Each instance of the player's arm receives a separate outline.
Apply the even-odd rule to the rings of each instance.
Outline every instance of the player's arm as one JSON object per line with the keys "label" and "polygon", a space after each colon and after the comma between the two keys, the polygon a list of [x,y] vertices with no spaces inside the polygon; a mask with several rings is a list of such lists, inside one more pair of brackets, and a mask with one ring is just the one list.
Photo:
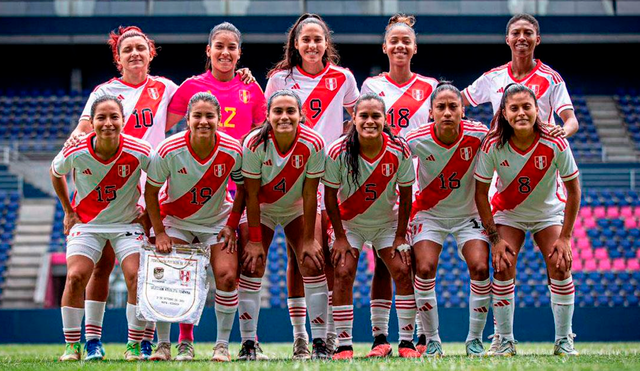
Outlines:
{"label": "player's arm", "polygon": [[470,106],[470,103],[466,95],[467,94],[462,94],[462,100],[463,106]]}
{"label": "player's arm", "polygon": [[480,181],[476,180],[475,200],[479,215],[492,247],[491,250],[492,262],[494,269],[498,272],[505,270],[512,265],[510,261],[507,257],[507,253],[515,254],[514,250],[510,247],[508,243],[500,237],[492,214],[488,196],[490,187],[490,183]]}
{"label": "player's arm", "polygon": [[64,234],[68,235],[71,228],[77,223],[81,222],[78,216],[74,210],[70,202],[67,182],[64,176],[59,177],[54,174],[53,170],[50,169],[50,176],[54,190],[61,203],[63,210],[65,214],[63,223],[64,229]]}
{"label": "player's arm", "polygon": [[412,186],[399,186],[399,201],[398,220],[396,234],[393,244],[392,257],[394,257],[397,250],[403,262],[408,265],[411,265],[411,254],[408,242],[406,238],[407,234],[407,228],[412,206]]}
{"label": "player's arm", "polygon": [[262,233],[260,219],[259,194],[261,183],[261,178],[250,178],[245,176],[244,184],[246,193],[246,212],[249,231],[249,241],[243,249],[242,264],[243,269],[248,269],[251,273],[255,272],[256,267],[260,259],[263,263],[266,258],[262,242]]}
{"label": "player's arm", "polygon": [[562,269],[568,272],[570,272],[572,264],[571,239],[575,222],[576,221],[580,205],[581,192],[579,180],[576,176],[574,179],[564,182],[565,187],[567,191],[567,199],[565,209],[564,221],[562,227],[562,229],[557,241],[554,243],[552,252],[549,254],[549,258],[553,257],[557,252],[556,268]]}
{"label": "player's arm", "polygon": [[77,126],[71,134],[69,138],[65,142],[63,146],[65,148],[72,147],[78,145],[83,138],[88,134],[94,130],[91,126],[90,121],[85,119],[81,119]]}
{"label": "player's arm", "polygon": [[144,196],[146,205],[146,209],[156,236],[155,245],[158,252],[167,253],[171,251],[171,240],[165,230],[160,213],[160,207],[158,197],[160,187],[155,186],[147,182],[145,188]]}
{"label": "player's arm", "polygon": [[167,112],[167,116],[166,123],[165,131],[167,132],[183,119],[184,117],[183,115],[175,114],[176,113]]}
{"label": "player's arm", "polygon": [[301,263],[303,262],[306,257],[310,258],[318,270],[323,270],[325,265],[324,262],[324,255],[322,247],[315,239],[315,224],[318,207],[317,198],[318,186],[320,178],[319,177],[313,178],[306,177],[303,186],[303,208],[304,216],[303,245]]}
{"label": "player's arm", "polygon": [[563,126],[562,128],[564,132],[564,136],[563,137],[567,138],[572,136],[578,132],[579,128],[579,124],[573,109],[564,109],[559,115],[563,122]]}
{"label": "player's arm", "polygon": [[335,241],[331,250],[331,255],[333,266],[335,267],[339,265],[344,266],[346,259],[346,254],[350,253],[354,259],[357,259],[357,255],[353,250],[348,241],[343,227],[338,204],[338,189],[336,188],[325,186],[325,202],[326,210],[334,230]]}

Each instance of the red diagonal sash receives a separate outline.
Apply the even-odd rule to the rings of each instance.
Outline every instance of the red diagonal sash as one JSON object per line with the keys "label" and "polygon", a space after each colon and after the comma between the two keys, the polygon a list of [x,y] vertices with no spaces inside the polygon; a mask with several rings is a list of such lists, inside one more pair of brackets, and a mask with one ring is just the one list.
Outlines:
{"label": "red diagonal sash", "polygon": [[315,126],[340,90],[346,80],[346,76],[341,72],[336,70],[330,69],[320,80],[316,86],[304,102],[304,106],[306,117],[306,125],[311,128]]}
{"label": "red diagonal sash", "polygon": [[[398,169],[398,158],[387,150],[380,160],[377,166],[366,180],[362,182],[358,190],[340,204],[340,212],[342,220],[350,220],[367,211],[370,206],[379,198],[382,197],[389,183],[397,173]],[[383,169],[386,164],[390,164],[394,167],[392,173],[388,175],[383,175]],[[372,197],[374,195],[377,197]]]}
{"label": "red diagonal sash", "polygon": [[[167,203],[161,205],[161,211],[163,215],[168,215],[184,219],[198,212],[210,199],[202,202],[202,194],[208,194],[213,198],[228,177],[235,163],[235,159],[229,154],[223,151],[219,151],[213,160],[207,170],[199,181],[194,185],[196,202],[194,202],[194,195],[192,192],[193,187],[179,198],[171,202]],[[200,191],[204,188],[208,188],[212,191],[210,193]],[[171,176],[180,176],[178,174]]]}
{"label": "red diagonal sash", "polygon": [[[554,158],[554,149],[541,142],[539,142],[533,153],[518,174],[504,190],[495,194],[491,201],[494,214],[499,211],[514,209],[528,197],[542,179],[549,169]],[[539,161],[544,157],[544,165]]]}
{"label": "red diagonal sash", "polygon": [[143,138],[147,130],[154,125],[153,121],[156,114],[166,88],[165,84],[152,79],[149,79],[148,83],[143,88],[140,96],[132,112],[127,121],[123,131],[126,134],[139,138]]}
{"label": "red diagonal sash", "polygon": [[117,198],[117,191],[123,187],[137,169],[139,165],[139,161],[137,157],[127,152],[123,151],[110,169],[94,190],[85,197],[75,206],[75,210],[83,223],[88,223],[110,205],[110,202]]}
{"label": "red diagonal sash", "polygon": [[[456,148],[449,161],[443,168],[440,174],[444,175],[444,179],[448,182],[450,178],[462,179],[469,170],[481,143],[481,139],[471,136],[465,136]],[[454,191],[447,185],[443,189],[439,176],[437,176],[419,193],[414,202],[412,209],[412,218],[419,211],[425,211],[430,209],[449,196]],[[471,155],[467,154],[466,148],[471,148]]]}
{"label": "red diagonal sash", "polygon": [[[405,112],[399,112],[402,110],[408,110],[408,120],[412,117],[429,98],[433,89],[430,84],[417,78],[414,82],[388,110],[389,113],[393,110],[393,115],[388,113],[387,120],[393,133],[398,134],[403,128],[408,126],[409,122],[406,119],[406,124],[400,120],[405,120],[403,116]],[[414,93],[414,91],[420,91],[423,93]],[[414,95],[421,99],[418,101]]]}
{"label": "red diagonal sash", "polygon": [[260,203],[274,203],[284,196],[293,186],[298,180],[300,176],[304,173],[310,154],[309,148],[304,144],[297,142],[289,158],[280,172],[275,178],[268,183],[261,186],[259,197]]}

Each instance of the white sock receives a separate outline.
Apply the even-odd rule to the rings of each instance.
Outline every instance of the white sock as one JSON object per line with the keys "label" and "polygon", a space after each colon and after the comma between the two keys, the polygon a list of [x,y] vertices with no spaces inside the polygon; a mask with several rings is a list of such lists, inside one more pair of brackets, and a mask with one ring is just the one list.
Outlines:
{"label": "white sock", "polygon": [[172,323],[168,322],[157,322],[156,327],[157,325],[157,329],[158,343],[171,343],[170,337],[171,333],[171,327]]}
{"label": "white sock", "polygon": [[419,337],[420,336],[425,334],[424,329],[423,325],[422,327],[422,322],[420,316],[420,314],[416,311],[415,323],[416,327],[416,333]]}
{"label": "white sock", "polygon": [[327,334],[332,334],[336,336],[337,336],[337,333],[333,316],[333,301],[332,299],[333,291],[329,291],[328,294],[328,305],[327,326]]}
{"label": "white sock", "polygon": [[238,309],[239,320],[241,336],[243,342],[248,340],[255,341],[257,330],[257,321],[260,309],[260,295],[262,279],[261,277],[249,277],[241,275],[239,280],[238,291],[239,302]]}
{"label": "white sock", "polygon": [[477,339],[482,340],[482,335],[486,322],[488,312],[491,302],[491,280],[488,278],[482,281],[470,280],[469,313],[469,331],[466,341]]}
{"label": "white sock", "polygon": [[136,317],[137,306],[133,304],[127,303],[126,310],[126,314],[128,325],[128,341],[137,343],[141,342],[144,335],[144,330],[146,326],[146,321],[140,320]]}
{"label": "white sock", "polygon": [[95,301],[89,300],[85,300],[85,306],[84,310],[85,314],[85,340],[88,341],[94,339],[101,339],[104,314],[105,310],[106,302]]}
{"label": "white sock", "polygon": [[399,334],[399,340],[403,340],[412,341],[414,334],[416,313],[417,312],[415,295],[395,295],[395,306],[398,318]]}
{"label": "white sock", "polygon": [[494,278],[492,285],[492,293],[493,311],[498,332],[502,338],[509,340],[514,340],[513,329],[513,318],[515,307],[515,287],[514,278],[506,281],[499,281]]}
{"label": "white sock", "polygon": [[549,288],[551,296],[552,311],[553,311],[555,327],[555,341],[565,338],[572,333],[572,319],[574,310],[575,294],[575,289],[572,277],[563,280],[550,279],[550,284]]}
{"label": "white sock", "polygon": [[323,273],[321,275],[313,277],[303,277],[306,303],[311,324],[311,329],[312,339],[319,338],[326,341],[328,306],[328,289],[326,277]]}
{"label": "white sock", "polygon": [[234,290],[230,292],[225,292],[220,290],[216,290],[215,299],[215,309],[217,325],[217,337],[216,344],[222,343],[223,344],[228,344],[230,335],[233,325],[234,319],[238,306],[238,291]]}
{"label": "white sock", "polygon": [[63,331],[66,343],[75,343],[80,342],[81,338],[81,332],[82,322],[84,315],[84,308],[65,307],[66,306],[61,308],[62,319],[63,325]]}
{"label": "white sock", "polygon": [[334,318],[336,329],[338,333],[338,342],[339,346],[352,346],[352,340],[353,318],[353,305],[344,305],[340,306],[334,306],[333,308]]}
{"label": "white sock", "polygon": [[293,327],[293,331],[294,339],[299,338],[303,338],[308,341],[308,335],[306,329],[306,321],[307,311],[306,302],[304,297],[299,297],[297,298],[288,298],[287,302],[289,313],[291,323]]}
{"label": "white sock", "polygon": [[143,337],[142,341],[146,341],[153,342],[153,340],[156,328],[156,323],[151,321],[148,321],[146,325]]}
{"label": "white sock", "polygon": [[392,301],[384,299],[373,299],[370,303],[370,317],[372,328],[372,333],[374,337],[382,334],[388,337],[388,326]]}
{"label": "white sock", "polygon": [[418,312],[420,316],[424,333],[426,337],[427,341],[432,340],[441,342],[438,329],[439,323],[437,303],[437,299],[435,289],[435,278],[431,279],[425,279],[421,278],[416,275],[414,281],[416,303]]}

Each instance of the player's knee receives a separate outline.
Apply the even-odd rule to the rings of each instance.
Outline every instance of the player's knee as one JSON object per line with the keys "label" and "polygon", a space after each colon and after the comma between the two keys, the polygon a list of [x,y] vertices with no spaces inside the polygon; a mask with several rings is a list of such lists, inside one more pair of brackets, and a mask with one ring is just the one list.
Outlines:
{"label": "player's knee", "polygon": [[339,266],[334,268],[334,278],[336,281],[340,281],[342,283],[346,283],[353,282],[355,278],[355,271],[353,271],[347,267],[345,266]]}
{"label": "player's knee", "polygon": [[417,261],[416,264],[416,274],[417,274],[421,277],[431,277],[435,272],[437,268],[437,264],[435,262],[427,261]]}
{"label": "player's knee", "polygon": [[236,283],[235,272],[236,271],[229,270],[216,274],[215,279],[216,287],[225,291],[232,291],[234,288]]}
{"label": "player's knee", "polygon": [[475,280],[483,280],[489,277],[489,267],[488,262],[487,262],[481,261],[483,262],[475,262],[471,264],[468,265],[469,269],[470,277]]}
{"label": "player's knee", "polygon": [[67,272],[66,285],[70,290],[78,290],[83,291],[88,282],[90,274],[77,270],[70,270]]}

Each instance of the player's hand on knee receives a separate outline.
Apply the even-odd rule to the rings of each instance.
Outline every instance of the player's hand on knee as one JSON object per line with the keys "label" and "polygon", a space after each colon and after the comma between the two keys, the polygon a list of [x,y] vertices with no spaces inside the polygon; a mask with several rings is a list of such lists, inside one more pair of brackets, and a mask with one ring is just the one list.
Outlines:
{"label": "player's hand on knee", "polygon": [[265,253],[261,242],[250,241],[243,249],[242,260],[242,269],[254,273],[259,263],[264,264],[265,258]]}
{"label": "player's hand on knee", "polygon": [[65,142],[63,146],[63,148],[75,147],[76,146],[88,135],[84,133],[72,133],[72,135]]}
{"label": "player's hand on knee", "polygon": [[499,242],[492,246],[491,252],[492,258],[492,264],[496,272],[500,272],[512,266],[511,257],[515,256],[515,252],[511,246],[503,239],[500,239]]}
{"label": "player's hand on knee", "polygon": [[356,260],[357,257],[352,246],[351,246],[346,238],[342,237],[343,238],[336,238],[332,248],[331,253],[332,262],[334,267],[344,266],[346,262],[346,255],[351,254]]}
{"label": "player's hand on knee", "polygon": [[69,213],[65,213],[63,224],[64,229],[63,231],[65,235],[69,234],[70,230],[75,224],[80,223],[82,222],[76,212],[71,212]]}
{"label": "player's hand on knee", "polygon": [[217,236],[217,241],[223,241],[222,245],[221,250],[227,249],[227,253],[231,254],[235,252],[237,248],[237,242],[236,235],[235,231],[228,226],[224,226]]}
{"label": "player's hand on knee", "polygon": [[411,247],[410,245],[404,236],[396,236],[392,245],[391,256],[392,259],[395,258],[396,252],[400,257],[402,262],[407,265],[411,266]]}
{"label": "player's hand on knee", "polygon": [[241,79],[244,84],[250,84],[256,81],[249,68],[241,68],[236,71],[237,74],[239,74]]}
{"label": "player's hand on knee", "polygon": [[156,235],[155,243],[156,251],[162,253],[170,253],[172,250],[172,243],[170,237],[164,232],[163,232]]}
{"label": "player's hand on knee", "polygon": [[306,258],[310,259],[315,267],[321,272],[324,268],[324,253],[322,247],[315,239],[311,239],[303,242],[301,258],[300,264],[303,265]]}
{"label": "player's hand on knee", "polygon": [[553,245],[552,252],[547,256],[551,260],[556,254],[556,269],[560,269],[561,271],[570,272],[572,265],[572,258],[571,243],[570,239],[562,238],[558,238]]}

